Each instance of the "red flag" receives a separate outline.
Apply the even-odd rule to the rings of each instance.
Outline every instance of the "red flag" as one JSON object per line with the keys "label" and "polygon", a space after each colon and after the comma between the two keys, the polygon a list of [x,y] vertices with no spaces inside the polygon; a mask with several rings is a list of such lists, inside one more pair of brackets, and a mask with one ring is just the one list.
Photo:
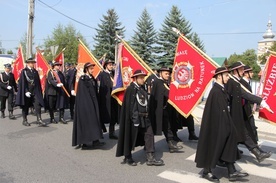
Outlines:
{"label": "red flag", "polygon": [[123,41],[123,43],[119,44],[118,49],[118,57],[116,65],[114,81],[114,85],[112,93],[112,95],[118,102],[121,106],[123,100],[124,94],[124,93],[126,89],[132,81],[131,75],[132,76],[134,71],[138,69],[142,70],[143,71],[147,74],[152,72],[151,70],[146,64],[131,48],[127,43]]}
{"label": "red flag", "polygon": [[[276,102],[275,104],[276,96],[276,56],[274,55],[270,55],[266,68],[266,74],[264,78],[264,84],[262,92],[262,96],[263,100],[265,100],[270,107],[272,111],[276,112]],[[269,122],[276,123],[276,115],[271,113],[267,110],[263,108],[260,108],[259,113],[259,117],[263,118],[269,121]]]}
{"label": "red flag", "polygon": [[21,44],[18,49],[17,56],[13,64],[13,72],[16,82],[18,81],[22,70],[24,67],[24,61],[22,49],[22,48]]}
{"label": "red flag", "polygon": [[58,53],[54,59],[54,61],[58,62],[62,64],[61,70],[59,71],[63,72],[64,70],[64,52],[65,48],[63,48],[63,49],[59,54]]}
{"label": "red flag", "polygon": [[214,61],[210,58],[185,37],[182,34],[178,39],[178,42],[174,62],[170,87],[169,98],[169,103],[181,114],[185,117],[189,116],[194,108],[202,98],[205,91],[213,76],[214,71],[217,67]]}
{"label": "red flag", "polygon": [[96,79],[98,75],[101,72],[102,68],[102,67],[98,61],[92,54],[87,47],[83,44],[81,40],[79,40],[78,53],[78,64],[76,68],[77,69],[76,80],[75,88],[75,92],[77,92],[77,87],[80,76],[84,74],[83,71],[84,65],[86,62],[90,62],[94,64],[95,64],[93,74],[93,75]]}
{"label": "red flag", "polygon": [[44,94],[45,89],[45,85],[47,74],[50,68],[51,68],[39,49],[37,49],[36,56],[36,68],[38,72],[40,79],[42,91]]}

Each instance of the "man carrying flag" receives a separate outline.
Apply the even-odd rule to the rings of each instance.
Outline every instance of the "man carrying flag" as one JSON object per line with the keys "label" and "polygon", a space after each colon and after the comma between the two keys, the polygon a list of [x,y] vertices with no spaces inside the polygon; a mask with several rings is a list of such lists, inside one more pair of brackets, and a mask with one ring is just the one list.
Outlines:
{"label": "man carrying flag", "polygon": [[41,107],[45,105],[44,104],[42,92],[41,85],[39,77],[38,72],[34,67],[34,66],[36,62],[34,59],[30,58],[26,61],[27,66],[22,70],[18,84],[18,92],[16,97],[16,101],[15,105],[20,106],[22,109],[23,122],[21,123],[25,126],[30,126],[30,123],[28,123],[27,116],[29,111],[29,107],[34,106],[36,112],[37,118],[37,122],[38,124],[47,125],[47,123],[43,122],[41,116]]}

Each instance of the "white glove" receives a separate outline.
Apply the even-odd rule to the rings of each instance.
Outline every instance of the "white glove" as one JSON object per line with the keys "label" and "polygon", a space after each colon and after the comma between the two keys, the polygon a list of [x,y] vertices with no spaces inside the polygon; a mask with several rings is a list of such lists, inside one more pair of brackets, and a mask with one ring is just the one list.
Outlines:
{"label": "white glove", "polygon": [[7,86],[7,89],[10,90],[13,88],[11,86]]}
{"label": "white glove", "polygon": [[260,104],[261,107],[264,108],[270,108],[268,104],[267,104],[265,100],[262,100],[262,102]]}
{"label": "white glove", "polygon": [[59,83],[58,82],[57,87],[62,87],[63,85],[63,83]]}
{"label": "white glove", "polygon": [[31,93],[29,92],[27,92],[25,93],[26,97],[30,98],[31,97]]}
{"label": "white glove", "polygon": [[71,90],[71,94],[72,96],[76,96],[76,94],[74,90]]}

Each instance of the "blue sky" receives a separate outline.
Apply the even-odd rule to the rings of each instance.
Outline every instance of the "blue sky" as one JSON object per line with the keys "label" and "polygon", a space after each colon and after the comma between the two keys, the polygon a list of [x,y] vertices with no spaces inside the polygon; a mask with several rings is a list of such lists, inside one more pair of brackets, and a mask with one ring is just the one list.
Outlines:
{"label": "blue sky", "polygon": [[[234,53],[240,54],[248,49],[257,49],[257,42],[262,40],[262,36],[266,29],[267,22],[270,16],[273,27],[273,31],[276,32],[276,0],[135,0],[75,0],[40,0],[61,12],[75,19],[92,27],[96,27],[103,15],[105,15],[108,9],[114,8],[119,16],[119,20],[126,29],[126,39],[130,38],[136,28],[136,22],[140,16],[144,8],[147,8],[154,22],[155,29],[158,30],[171,8],[173,4],[180,8],[183,15],[192,25],[193,31],[197,32],[204,43],[208,55],[212,57],[229,56]],[[17,47],[21,38],[27,30],[28,6],[28,0],[0,0],[0,5],[1,9],[0,14],[1,19],[0,36],[2,47],[8,50],[11,49],[16,52],[14,48]],[[34,39],[35,45],[42,45],[46,37],[52,34],[53,29],[60,23],[66,25],[70,23],[74,25],[79,32],[85,37],[91,48],[93,47],[95,30],[79,24],[55,12],[36,0],[35,9],[34,34]],[[215,34],[217,33],[232,33],[230,34]]]}

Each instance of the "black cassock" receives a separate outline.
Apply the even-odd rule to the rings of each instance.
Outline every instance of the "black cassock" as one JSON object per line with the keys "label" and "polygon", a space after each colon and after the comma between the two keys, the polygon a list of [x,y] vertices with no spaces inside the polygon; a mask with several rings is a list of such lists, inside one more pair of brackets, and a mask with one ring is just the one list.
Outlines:
{"label": "black cassock", "polygon": [[27,67],[21,71],[20,78],[18,84],[18,92],[16,96],[16,100],[15,105],[18,106],[24,107],[25,105],[25,93],[29,91],[30,93],[28,86],[28,82],[26,76],[26,75],[31,79],[33,80],[34,88],[32,92],[31,90],[32,95],[35,95],[38,100],[39,104],[42,106],[44,106],[44,102],[42,92],[40,80],[37,70],[33,69],[32,73],[31,74],[31,70]]}
{"label": "black cassock", "polygon": [[234,123],[238,132],[238,142],[244,142],[245,140],[245,123],[242,104],[242,99],[245,99],[251,102],[255,103],[260,104],[262,100],[263,99],[259,97],[254,95],[247,92],[243,89],[241,87],[241,83],[240,85],[239,81],[235,81],[234,79],[230,78],[225,86],[230,96],[230,113]]}
{"label": "black cassock", "polygon": [[229,98],[224,88],[216,82],[210,92],[206,102],[202,120],[199,138],[196,155],[195,161],[198,168],[215,168],[216,165],[219,159],[226,162],[235,162],[239,157],[237,146],[237,133],[228,109],[228,102]]}
{"label": "black cassock", "polygon": [[101,126],[97,96],[97,83],[95,79],[86,75],[84,75],[79,78],[77,93],[75,103],[75,112],[73,125],[73,129],[72,146],[91,143],[93,141],[101,139],[103,135]]}
{"label": "black cassock", "polygon": [[132,118],[134,115],[133,113],[136,100],[136,95],[138,88],[135,83],[132,82],[128,87],[125,92],[123,102],[121,109],[119,127],[119,135],[116,154],[116,157],[125,156],[129,155],[130,152],[136,147],[145,145],[144,136],[138,135],[137,136],[139,128],[134,126]]}

